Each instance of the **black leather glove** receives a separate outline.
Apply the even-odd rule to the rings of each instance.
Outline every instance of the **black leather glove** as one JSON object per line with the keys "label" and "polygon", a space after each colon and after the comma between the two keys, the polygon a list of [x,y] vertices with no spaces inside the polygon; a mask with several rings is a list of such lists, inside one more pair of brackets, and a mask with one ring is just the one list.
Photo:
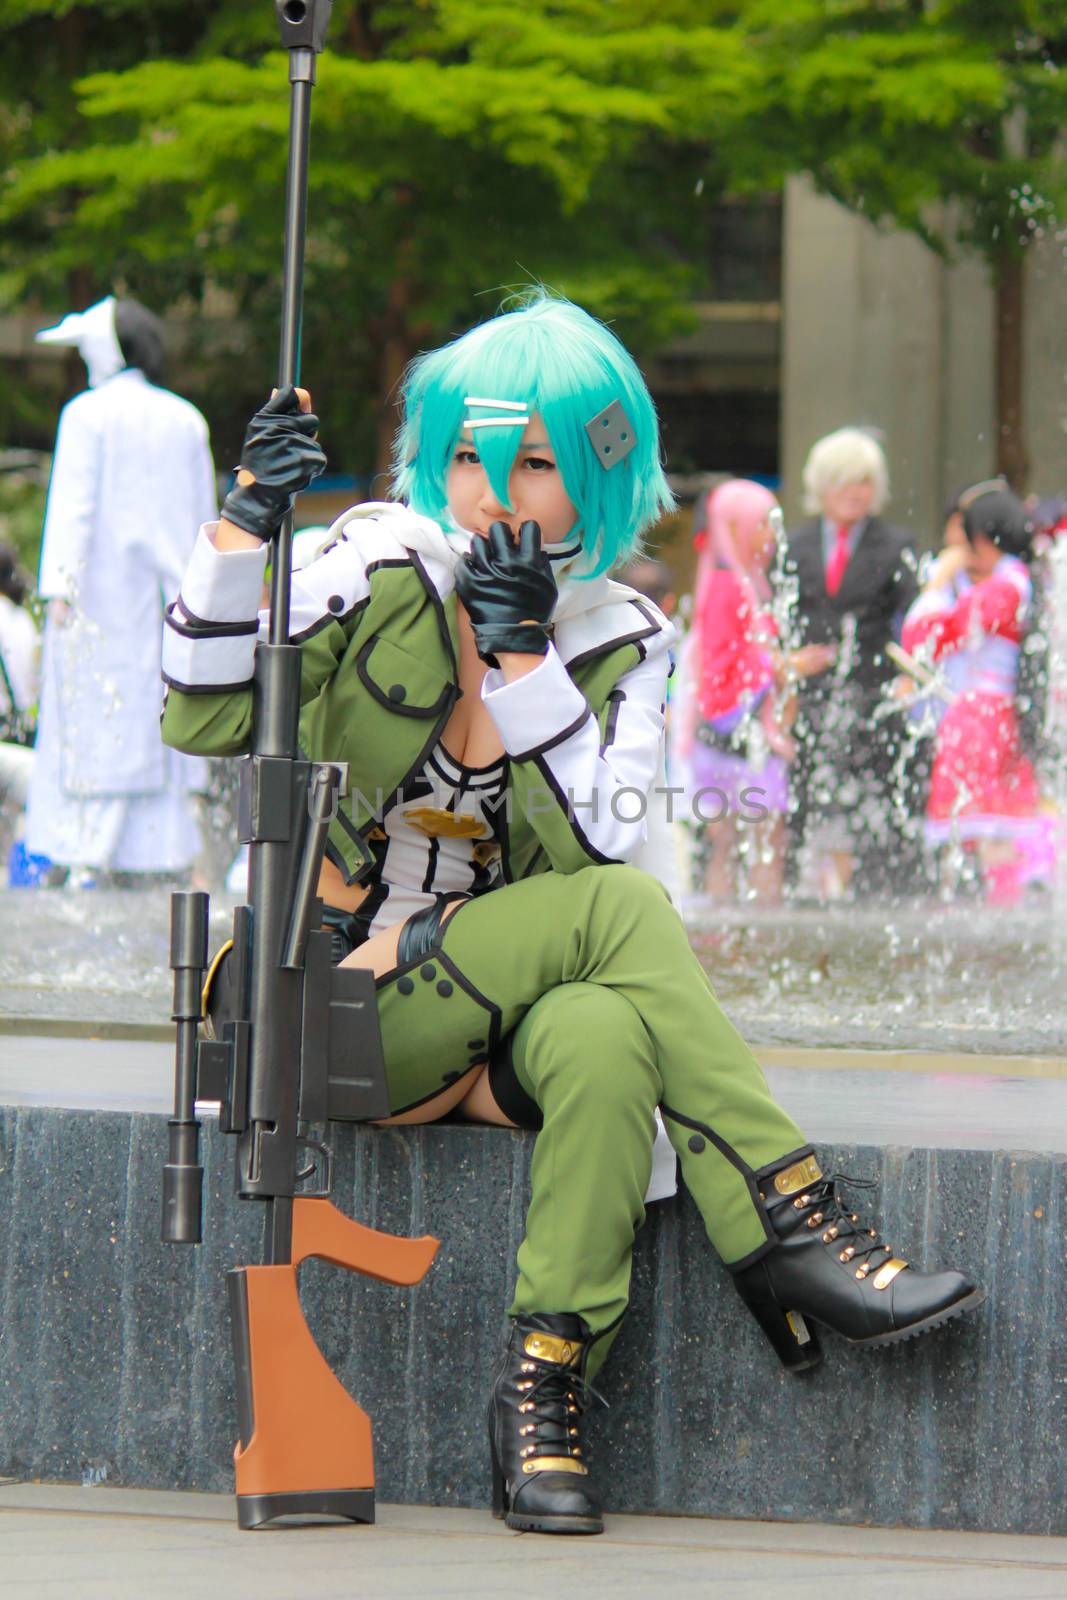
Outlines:
{"label": "black leather glove", "polygon": [[548,626],[557,600],[557,589],[550,562],[541,547],[539,525],[532,520],[521,524],[517,541],[508,525],[500,520],[491,525],[487,539],[474,535],[470,552],[457,563],[455,575],[457,592],[471,619],[479,656],[491,666],[498,666],[497,652],[546,655],[548,647]]}
{"label": "black leather glove", "polygon": [[289,384],[278,391],[250,420],[241,453],[239,476],[250,473],[255,480],[243,486],[238,482],[226,496],[220,516],[265,541],[274,535],[291,508],[296,494],[307,488],[326,467],[326,458],[315,437],[320,421],[314,413],[301,413],[296,389]]}

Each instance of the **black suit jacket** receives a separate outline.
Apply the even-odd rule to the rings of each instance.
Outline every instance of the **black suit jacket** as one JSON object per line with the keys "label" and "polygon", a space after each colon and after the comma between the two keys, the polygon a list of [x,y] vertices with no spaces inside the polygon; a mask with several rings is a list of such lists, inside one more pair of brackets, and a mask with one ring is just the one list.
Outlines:
{"label": "black suit jacket", "polygon": [[[840,642],[845,615],[853,615],[856,626],[856,659],[848,680],[852,687],[872,696],[898,671],[883,653],[892,636],[892,623],[913,601],[917,592],[911,535],[877,517],[870,518],[846,568],[838,593],[831,597],[826,591],[821,519],[815,518],[789,533],[784,566],[786,575],[796,581],[798,593],[794,624],[800,644]],[[833,668],[801,685],[808,694],[828,691],[833,677]]]}

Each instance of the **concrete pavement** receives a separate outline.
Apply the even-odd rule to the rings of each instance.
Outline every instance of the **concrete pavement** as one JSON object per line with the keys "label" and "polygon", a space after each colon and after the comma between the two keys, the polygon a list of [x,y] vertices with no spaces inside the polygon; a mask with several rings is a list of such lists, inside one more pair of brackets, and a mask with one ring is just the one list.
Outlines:
{"label": "concrete pavement", "polygon": [[0,1595],[31,1595],[37,1600],[313,1600],[429,1600],[550,1594],[582,1600],[646,1600],[669,1593],[717,1600],[764,1600],[768,1592],[799,1600],[918,1600],[1062,1600],[1067,1593],[1067,1539],[651,1517],[610,1517],[606,1534],[596,1538],[558,1538],[514,1534],[482,1512],[382,1505],[376,1527],[304,1526],[241,1534],[235,1527],[230,1497],[10,1483],[0,1485]]}

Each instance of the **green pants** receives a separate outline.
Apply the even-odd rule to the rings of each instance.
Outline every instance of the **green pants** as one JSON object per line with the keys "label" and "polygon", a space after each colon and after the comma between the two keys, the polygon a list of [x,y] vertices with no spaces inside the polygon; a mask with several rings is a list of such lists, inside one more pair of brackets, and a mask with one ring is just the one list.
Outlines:
{"label": "green pants", "polygon": [[532,1163],[532,1191],[511,1313],[577,1312],[601,1338],[595,1354],[601,1359],[628,1301],[632,1242],[642,1221],[658,1105],[712,1244],[728,1264],[763,1253],[773,1236],[758,1194],[760,1173],[809,1148],[798,1128],[773,1100],[754,1056],[721,1011],[677,914],[657,881],[634,869],[615,865],[532,877],[468,902],[445,923],[440,942],[425,958],[385,974],[376,984],[393,1111],[405,1110],[434,1096],[510,1033],[516,1075],[543,1114]]}

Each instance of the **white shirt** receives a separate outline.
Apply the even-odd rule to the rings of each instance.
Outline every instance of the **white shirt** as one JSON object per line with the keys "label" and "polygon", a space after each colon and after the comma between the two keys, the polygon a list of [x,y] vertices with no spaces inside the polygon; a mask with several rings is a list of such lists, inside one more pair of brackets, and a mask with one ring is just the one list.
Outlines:
{"label": "white shirt", "polygon": [[[26,711],[37,701],[38,685],[37,681],[39,641],[36,629],[28,612],[5,595],[0,594],[0,654],[14,693],[15,709]],[[11,710],[6,692],[4,677],[0,673],[0,712]]]}

